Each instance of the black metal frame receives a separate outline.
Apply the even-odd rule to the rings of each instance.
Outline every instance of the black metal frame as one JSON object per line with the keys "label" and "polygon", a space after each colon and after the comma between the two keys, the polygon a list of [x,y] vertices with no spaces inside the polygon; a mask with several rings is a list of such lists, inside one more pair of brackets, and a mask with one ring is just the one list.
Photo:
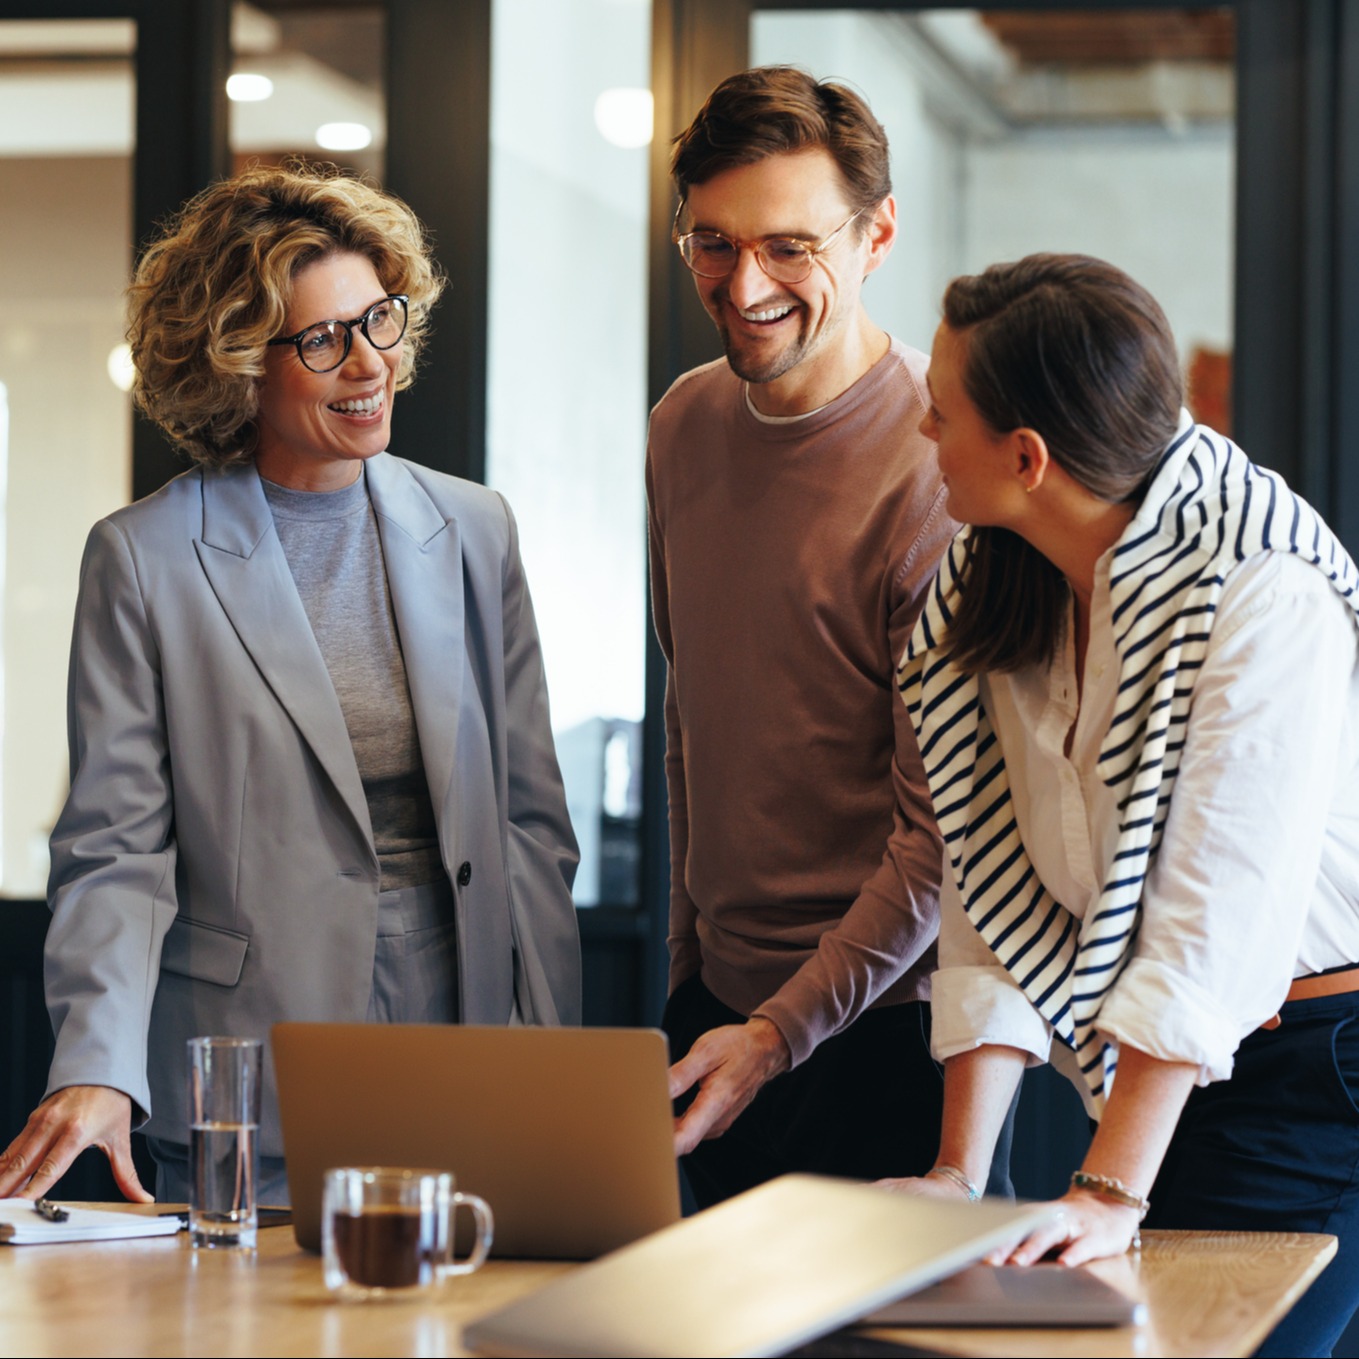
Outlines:
{"label": "black metal frame", "polygon": [[437,258],[449,280],[421,358],[422,376],[393,409],[393,442],[407,458],[474,481],[485,481],[489,248],[491,74],[491,0],[386,0],[388,30],[386,187],[407,201],[430,230]]}

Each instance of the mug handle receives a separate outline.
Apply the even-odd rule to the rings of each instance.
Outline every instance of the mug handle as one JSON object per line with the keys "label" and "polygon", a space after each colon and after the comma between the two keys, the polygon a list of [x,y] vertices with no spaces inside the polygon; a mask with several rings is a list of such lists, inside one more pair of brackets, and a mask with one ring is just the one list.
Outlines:
{"label": "mug handle", "polygon": [[469,1274],[479,1269],[486,1260],[493,1240],[494,1220],[491,1208],[483,1198],[473,1194],[465,1194],[459,1191],[452,1194],[449,1203],[449,1241],[453,1239],[452,1220],[459,1206],[467,1206],[473,1213],[477,1222],[477,1235],[471,1254],[465,1262],[446,1265],[440,1268],[440,1278],[446,1278],[456,1275]]}

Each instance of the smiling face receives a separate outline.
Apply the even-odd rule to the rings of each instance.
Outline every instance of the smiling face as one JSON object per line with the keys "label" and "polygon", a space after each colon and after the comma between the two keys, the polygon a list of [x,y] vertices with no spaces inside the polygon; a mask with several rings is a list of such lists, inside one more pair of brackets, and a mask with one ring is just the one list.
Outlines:
{"label": "smiling face", "polygon": [[[390,438],[390,412],[403,344],[379,352],[356,326],[348,355],[339,367],[320,375],[305,368],[294,346],[276,346],[266,350],[266,372],[259,388],[257,467],[262,477],[277,484],[301,490],[332,490],[351,484],[360,473],[362,460],[385,450]],[[320,321],[358,318],[387,294],[370,261],[362,255],[338,252],[309,264],[296,275],[283,334],[292,335]]]}
{"label": "smiling face", "polygon": [[936,333],[927,380],[932,403],[920,425],[920,432],[937,444],[938,463],[947,489],[947,511],[956,521],[979,526],[1009,526],[1016,505],[1015,496],[1023,497],[1023,484],[1014,474],[1011,439],[994,431],[975,407],[964,386],[967,358],[966,332],[958,333],[942,322]]}
{"label": "smiling face", "polygon": [[[880,354],[879,333],[862,310],[860,295],[864,277],[886,259],[895,233],[895,206],[890,197],[845,229],[826,252],[815,257],[807,279],[794,284],[776,282],[763,272],[752,249],[742,249],[733,273],[721,279],[693,276],[700,298],[719,330],[730,366],[738,376],[761,387],[753,399],[765,413],[793,413],[826,403],[854,383]],[[780,235],[819,243],[854,211],[835,161],[826,149],[817,149],[772,155],[754,164],[730,169],[688,189],[683,230],[713,230],[735,241],[754,242]]]}

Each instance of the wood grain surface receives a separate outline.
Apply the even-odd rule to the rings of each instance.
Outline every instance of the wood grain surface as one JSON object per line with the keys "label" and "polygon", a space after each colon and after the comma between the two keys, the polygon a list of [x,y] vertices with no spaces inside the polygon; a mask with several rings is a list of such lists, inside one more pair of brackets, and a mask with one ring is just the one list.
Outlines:
{"label": "wood grain surface", "polygon": [[1087,1267],[1110,1285],[1147,1302],[1149,1319],[1143,1327],[1072,1329],[921,1329],[870,1332],[883,1338],[908,1339],[911,1344],[948,1355],[1066,1357],[1150,1359],[1154,1356],[1249,1356],[1335,1254],[1336,1238],[1327,1235],[1250,1233],[1145,1231],[1141,1253],[1098,1262]]}
{"label": "wood grain surface", "polygon": [[[478,1273],[408,1301],[338,1302],[323,1288],[320,1261],[296,1248],[290,1227],[261,1230],[256,1253],[192,1250],[186,1234],[138,1241],[0,1248],[0,1353],[39,1356],[459,1355],[463,1325],[572,1268],[564,1263],[494,1261]],[[1248,1355],[1334,1253],[1334,1237],[1304,1235],[1148,1232],[1142,1256],[1103,1262],[1095,1268],[1108,1283],[1147,1298],[1151,1319],[1146,1327],[1102,1330],[916,1330],[879,1333],[945,1354],[1063,1356]]]}

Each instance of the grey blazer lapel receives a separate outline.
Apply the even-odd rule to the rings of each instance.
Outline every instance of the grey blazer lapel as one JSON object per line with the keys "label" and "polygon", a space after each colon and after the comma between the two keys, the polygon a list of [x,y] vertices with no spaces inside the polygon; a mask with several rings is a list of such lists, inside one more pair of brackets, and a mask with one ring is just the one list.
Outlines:
{"label": "grey blazer lapel", "polygon": [[461,534],[456,520],[448,519],[402,463],[385,453],[369,459],[365,465],[369,492],[376,514],[392,602],[398,629],[427,780],[441,828],[452,824],[444,813],[453,790],[458,721],[464,678],[464,591]]}
{"label": "grey blazer lapel", "polygon": [[296,725],[340,795],[371,850],[372,836],[369,814],[350,739],[328,671],[298,594],[254,466],[203,473],[203,533],[194,544],[208,581],[262,677]]}

